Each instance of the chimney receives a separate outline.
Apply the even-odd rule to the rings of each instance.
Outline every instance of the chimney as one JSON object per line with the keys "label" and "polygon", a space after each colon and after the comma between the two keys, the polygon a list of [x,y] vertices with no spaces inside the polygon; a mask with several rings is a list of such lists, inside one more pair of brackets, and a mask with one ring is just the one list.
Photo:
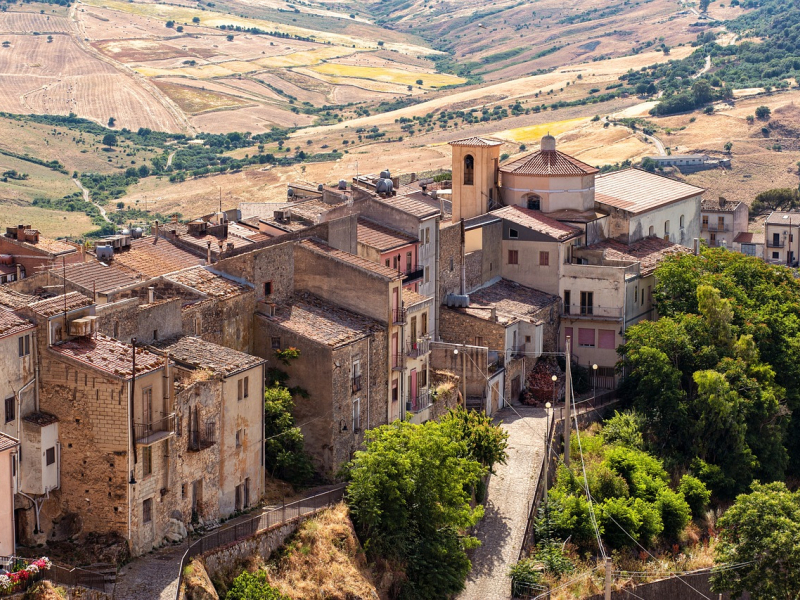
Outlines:
{"label": "chimney", "polygon": [[699,240],[698,238],[694,238],[693,241],[693,251],[695,255],[699,255],[699,251],[700,247]]}
{"label": "chimney", "polygon": [[211,265],[212,263],[211,243],[210,239],[208,242],[207,240],[207,265]]}
{"label": "chimney", "polygon": [[153,286],[149,286],[151,287],[148,287],[148,304],[152,304],[154,303],[155,295],[155,289]]}
{"label": "chimney", "polygon": [[21,266],[18,262],[16,265],[16,279],[18,282],[21,278]]}
{"label": "chimney", "polygon": [[724,197],[720,196],[719,199],[719,204],[720,208],[724,208],[726,205],[726,200]]}
{"label": "chimney", "polygon": [[159,224],[158,220],[156,220],[154,221],[153,230],[153,234],[157,240],[158,237],[159,231]]}

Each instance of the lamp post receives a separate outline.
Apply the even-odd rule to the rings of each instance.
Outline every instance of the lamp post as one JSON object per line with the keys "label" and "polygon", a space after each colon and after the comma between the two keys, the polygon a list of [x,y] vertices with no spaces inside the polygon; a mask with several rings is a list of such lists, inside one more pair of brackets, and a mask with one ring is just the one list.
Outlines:
{"label": "lamp post", "polygon": [[550,463],[549,453],[550,445],[550,419],[551,403],[547,402],[545,405],[546,411],[546,423],[545,446],[545,452],[546,458],[544,466],[544,489],[545,507],[546,515],[548,510],[548,474]]}
{"label": "lamp post", "polygon": [[553,389],[552,399],[553,405],[555,405],[556,397],[556,383],[558,378],[556,375],[552,375],[551,380],[552,378],[553,386],[552,385]]}
{"label": "lamp post", "polygon": [[598,366],[596,363],[592,365],[593,373],[593,404],[596,404],[596,379]]}

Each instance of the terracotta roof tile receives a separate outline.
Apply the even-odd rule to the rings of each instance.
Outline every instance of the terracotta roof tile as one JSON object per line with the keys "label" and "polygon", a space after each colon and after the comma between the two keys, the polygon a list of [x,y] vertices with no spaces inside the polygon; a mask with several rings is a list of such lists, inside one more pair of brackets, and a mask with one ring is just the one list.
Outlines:
{"label": "terracotta roof tile", "polygon": [[396,196],[390,196],[385,198],[377,197],[377,200],[400,210],[421,219],[429,218],[441,213],[441,209],[439,201],[427,196],[423,195],[421,191],[404,194],[399,194]]}
{"label": "terracotta roof tile", "polygon": [[584,250],[602,250],[604,258],[608,260],[639,262],[641,275],[648,275],[652,273],[663,259],[672,254],[690,252],[690,248],[656,237],[647,237],[628,245],[618,241],[610,239],[585,247]]}
{"label": "terracotta roof tile", "polygon": [[155,277],[194,266],[203,264],[205,260],[185,250],[174,245],[164,238],[148,236],[132,240],[129,248],[114,255],[114,262],[146,277]]}
{"label": "terracotta roof tile", "polygon": [[4,286],[0,286],[0,304],[15,310],[28,306],[40,300],[38,297],[18,292]]}
{"label": "terracotta roof tile", "polygon": [[209,342],[196,337],[187,336],[174,341],[154,345],[161,351],[177,361],[200,369],[207,369],[216,373],[220,373],[226,377],[266,362],[264,359]]}
{"label": "terracotta roof tile", "polygon": [[734,243],[747,244],[765,244],[765,233],[741,232],[737,234],[733,241]]}
{"label": "terracotta roof tile", "polygon": [[743,203],[739,201],[725,201],[723,206],[719,201],[708,200],[704,199],[701,202],[701,211],[714,212],[734,213]]}
{"label": "terracotta roof tile", "polygon": [[558,221],[547,216],[540,212],[517,206],[508,206],[491,212],[490,214],[495,215],[516,224],[530,229],[559,240],[567,239],[577,234],[582,233],[580,229]]}
{"label": "terracotta roof tile", "polygon": [[382,252],[415,243],[418,239],[365,218],[359,216],[357,227],[357,234],[358,242],[374,248]]}
{"label": "terracotta roof tile", "polygon": [[32,323],[16,315],[11,311],[4,309],[0,309],[0,337],[5,337],[17,334],[35,327]]}
{"label": "terracotta roof tile", "polygon": [[7,434],[0,432],[0,452],[12,449],[19,445],[19,441]]}
{"label": "terracotta roof tile", "polygon": [[28,307],[35,313],[44,317],[51,317],[62,313],[66,310],[67,312],[92,305],[93,301],[89,298],[77,292],[71,292],[66,295],[66,302],[63,294],[62,295],[32,303]]}
{"label": "terracotta roof tile", "polygon": [[454,146],[498,146],[503,144],[505,142],[495,139],[476,136],[449,142],[449,145]]}
{"label": "terracotta roof tile", "polygon": [[[114,376],[126,379],[130,378],[132,374],[132,346],[99,333],[91,336],[79,337],[50,346],[50,350],[57,354],[83,363],[88,366]],[[162,368],[164,362],[163,358],[142,348],[137,348],[136,359],[136,376]]]}
{"label": "terracotta roof tile", "polygon": [[430,298],[422,295],[410,289],[404,288],[402,292],[402,299],[404,307],[409,307],[419,303],[427,302],[433,300]]}
{"label": "terracotta roof tile", "polygon": [[595,200],[600,203],[624,210],[632,214],[642,213],[681,200],[701,195],[706,190],[685,183],[638,169],[625,169],[596,177],[596,187]]}
{"label": "terracotta roof tile", "polygon": [[291,305],[276,306],[275,316],[261,316],[299,335],[330,347],[335,347],[349,343],[367,336],[374,331],[384,330],[376,321],[326,302],[310,294],[297,294]]}
{"label": "terracotta roof tile", "polygon": [[194,289],[210,297],[216,298],[237,296],[252,290],[253,288],[223,275],[216,273],[205,267],[198,266],[166,275],[165,279]]}
{"label": "terracotta roof tile", "polygon": [[564,175],[568,176],[593,174],[598,173],[598,169],[564,153],[556,150],[550,150],[544,151],[540,150],[500,167],[500,171],[504,173],[511,173],[519,175],[550,176]]}
{"label": "terracotta roof tile", "polygon": [[766,219],[765,223],[770,224],[796,226],[800,225],[800,212],[773,211]]}
{"label": "terracotta roof tile", "polygon": [[[70,244],[62,241],[44,237],[40,235],[37,243],[31,240],[21,241],[11,238],[13,242],[32,249],[36,249],[50,254],[56,256],[64,254],[77,253],[77,248]],[[34,231],[36,230],[26,230],[26,234]]]}
{"label": "terracotta roof tile", "polygon": [[469,294],[470,302],[470,307],[461,310],[473,316],[486,319],[491,319],[491,309],[494,308],[499,322],[504,325],[517,320],[524,320],[544,308],[559,301],[558,297],[502,278],[498,283],[477,290]]}
{"label": "terracotta roof tile", "polygon": [[392,280],[401,278],[405,275],[396,270],[350,253],[335,249],[320,241],[313,239],[306,239],[298,242],[298,245],[311,251],[321,255],[326,255],[332,258],[349,264],[355,267]]}
{"label": "terracotta roof tile", "polygon": [[116,267],[93,261],[85,263],[77,263],[67,266],[63,269],[59,268],[54,268],[51,272],[60,282],[63,274],[68,281],[79,287],[89,290],[94,290],[101,293],[135,284],[138,280],[125,271]]}

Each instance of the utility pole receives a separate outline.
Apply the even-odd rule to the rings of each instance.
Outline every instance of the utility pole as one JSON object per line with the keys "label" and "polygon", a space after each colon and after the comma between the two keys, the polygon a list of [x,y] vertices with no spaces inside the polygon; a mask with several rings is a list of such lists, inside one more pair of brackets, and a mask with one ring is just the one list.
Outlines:
{"label": "utility pole", "polygon": [[570,444],[571,422],[571,355],[570,351],[571,343],[571,338],[567,336],[565,342],[566,373],[565,396],[565,412],[564,435],[564,464],[569,467],[570,461]]}
{"label": "utility pole", "polygon": [[612,567],[611,558],[606,557],[605,562],[605,600],[611,600],[612,584]]}

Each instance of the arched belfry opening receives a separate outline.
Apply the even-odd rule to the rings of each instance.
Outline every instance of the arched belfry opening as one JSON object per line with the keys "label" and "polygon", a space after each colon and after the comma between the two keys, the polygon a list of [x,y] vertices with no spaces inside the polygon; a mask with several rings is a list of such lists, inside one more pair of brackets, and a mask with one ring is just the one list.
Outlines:
{"label": "arched belfry opening", "polygon": [[467,154],[464,158],[464,185],[474,185],[474,159],[471,154]]}

